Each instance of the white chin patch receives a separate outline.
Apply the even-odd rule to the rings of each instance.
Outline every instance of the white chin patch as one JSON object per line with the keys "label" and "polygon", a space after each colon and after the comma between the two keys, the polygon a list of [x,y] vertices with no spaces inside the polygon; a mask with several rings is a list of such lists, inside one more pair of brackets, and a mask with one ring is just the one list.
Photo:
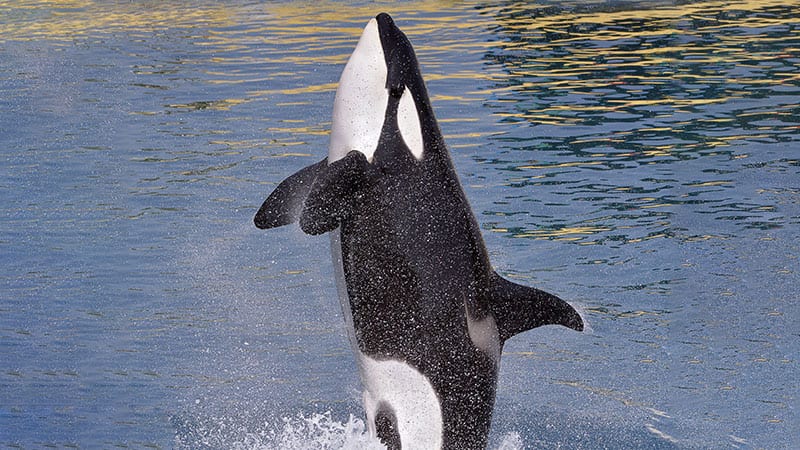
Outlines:
{"label": "white chin patch", "polygon": [[407,86],[399,101],[397,116],[398,128],[403,139],[406,145],[417,160],[422,160],[424,146],[419,116],[413,97],[413,95]]}
{"label": "white chin patch", "polygon": [[362,152],[371,162],[378,144],[388,102],[389,95],[386,88],[387,72],[377,21],[373,18],[366,26],[355,49],[342,73],[335,98],[328,161],[330,163],[342,158],[354,150]]}

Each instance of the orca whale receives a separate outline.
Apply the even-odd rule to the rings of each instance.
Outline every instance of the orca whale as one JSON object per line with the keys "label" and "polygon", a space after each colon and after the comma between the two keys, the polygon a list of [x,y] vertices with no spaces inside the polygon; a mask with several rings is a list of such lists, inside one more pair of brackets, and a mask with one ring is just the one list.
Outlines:
{"label": "orca whale", "polygon": [[516,334],[544,325],[557,324],[581,331],[584,323],[574,308],[554,295],[506,280],[493,270],[477,223],[460,184],[430,103],[414,50],[388,14],[383,13],[369,21],[343,71],[335,97],[328,157],[286,178],[266,199],[254,218],[257,228],[266,229],[298,222],[303,232],[313,235],[329,232],[340,300],[363,385],[363,400],[370,432],[391,449],[480,449],[486,446],[494,403],[499,365],[503,343]]}

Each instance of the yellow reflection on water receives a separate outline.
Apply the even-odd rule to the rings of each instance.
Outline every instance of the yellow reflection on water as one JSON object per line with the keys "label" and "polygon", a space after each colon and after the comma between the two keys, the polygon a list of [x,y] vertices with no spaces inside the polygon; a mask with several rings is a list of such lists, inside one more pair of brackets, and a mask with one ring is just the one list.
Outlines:
{"label": "yellow reflection on water", "polygon": [[150,2],[145,6],[137,2],[101,2],[74,0],[66,1],[40,1],[0,1],[0,15],[4,16],[4,20],[0,22],[0,41],[45,39],[50,40],[70,40],[84,35],[123,29],[131,31],[135,30],[146,31],[156,28],[185,27],[203,23],[210,23],[220,26],[234,25],[234,19],[228,8],[221,6],[178,7],[170,2]]}
{"label": "yellow reflection on water", "polygon": [[[499,3],[421,1],[417,2],[353,4],[329,1],[261,3],[193,2],[107,2],[84,0],[52,1],[0,1],[0,42],[46,41],[69,45],[79,40],[126,34],[126,39],[151,39],[153,33],[181,30],[179,48],[194,51],[206,83],[222,87],[242,84],[243,97],[168,104],[167,109],[187,111],[205,109],[227,111],[257,100],[271,101],[278,107],[307,106],[315,94],[330,94],[337,88],[336,78],[322,79],[309,77],[321,65],[344,65],[366,21],[382,10],[391,13],[414,43],[424,68],[426,81],[443,88],[430,92],[435,107],[479,108],[489,102],[496,128],[522,122],[536,126],[578,127],[615,115],[633,120],[643,117],[670,118],[685,113],[726,105],[771,86],[798,87],[800,80],[794,61],[800,52],[800,32],[790,18],[765,12],[800,8],[797,0],[754,0],[714,1],[683,4],[610,5],[588,2],[532,14],[545,6],[523,1]],[[733,141],[771,138],[773,132],[796,132],[796,105],[778,105],[773,112],[739,110],[691,121],[674,120],[669,126],[641,121],[631,130],[571,137],[565,140],[571,146],[590,147],[579,161],[523,165],[521,169],[546,169],[600,165],[612,157],[655,159],[671,157],[679,150],[730,146]],[[788,123],[746,127],[759,134],[721,133],[694,139],[689,135],[663,143],[655,140],[620,153],[619,146],[642,135],[671,136],[700,125],[721,127],[772,118]],[[328,116],[293,127],[274,127],[269,130],[299,136],[285,143],[302,143],[302,136],[319,136]],[[494,134],[504,131],[480,131],[452,134],[456,148],[477,146]],[[469,113],[457,118],[439,117],[456,123],[472,121]],[[144,75],[155,72],[141,67],[136,74]],[[448,81],[463,88],[446,90]],[[152,110],[133,114],[157,114]]]}
{"label": "yellow reflection on water", "polygon": [[[514,233],[510,236],[517,238],[530,238],[543,239],[566,240],[580,240],[585,236],[612,230],[610,228],[599,226],[579,226],[577,227],[567,227],[556,229],[543,229]],[[490,231],[506,233],[510,230],[503,228],[494,228]]]}
{"label": "yellow reflection on water", "polygon": [[[222,28],[260,21],[265,25],[262,31],[280,35],[282,43],[305,43],[308,35],[337,33],[358,37],[368,19],[385,9],[397,15],[411,17],[435,14],[422,23],[406,28],[410,34],[423,33],[444,22],[449,26],[471,26],[463,21],[454,21],[453,16],[439,15],[442,11],[454,7],[452,2],[427,1],[392,4],[352,4],[329,1],[282,2],[259,4],[240,4],[224,2],[179,2],[171,1],[142,3],[138,2],[108,2],[85,0],[41,0],[19,1],[0,0],[0,12],[5,18],[0,24],[0,40],[30,40],[34,39],[69,40],[83,35],[125,30],[129,31],[187,27]],[[245,38],[252,39],[251,33],[260,31],[250,28]]]}

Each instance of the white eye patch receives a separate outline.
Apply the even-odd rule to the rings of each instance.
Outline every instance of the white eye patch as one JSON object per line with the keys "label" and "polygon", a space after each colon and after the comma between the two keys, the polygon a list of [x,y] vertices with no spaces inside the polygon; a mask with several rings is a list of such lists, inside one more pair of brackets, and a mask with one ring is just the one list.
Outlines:
{"label": "white eye patch", "polygon": [[398,128],[403,139],[406,145],[417,160],[421,160],[423,155],[424,145],[419,117],[412,93],[407,86],[399,101],[397,115]]}

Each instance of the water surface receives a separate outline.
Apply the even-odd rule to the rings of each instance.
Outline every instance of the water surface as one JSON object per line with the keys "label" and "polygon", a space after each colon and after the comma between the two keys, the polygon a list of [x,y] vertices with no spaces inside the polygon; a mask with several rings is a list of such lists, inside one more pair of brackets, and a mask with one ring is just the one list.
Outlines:
{"label": "water surface", "polygon": [[382,9],[390,12],[415,45],[439,121],[497,270],[507,277],[556,293],[580,307],[591,330],[582,334],[546,327],[516,337],[505,346],[492,438],[492,448],[791,448],[797,443],[800,316],[797,305],[800,205],[800,3],[788,0],[678,3],[658,2],[349,3],[162,2],[156,3],[0,2],[0,444],[11,447],[361,448],[365,446],[358,380],[335,294],[326,238],[311,238],[292,227],[262,232],[250,225],[255,209],[280,180],[325,155],[337,78],[366,21]]}

